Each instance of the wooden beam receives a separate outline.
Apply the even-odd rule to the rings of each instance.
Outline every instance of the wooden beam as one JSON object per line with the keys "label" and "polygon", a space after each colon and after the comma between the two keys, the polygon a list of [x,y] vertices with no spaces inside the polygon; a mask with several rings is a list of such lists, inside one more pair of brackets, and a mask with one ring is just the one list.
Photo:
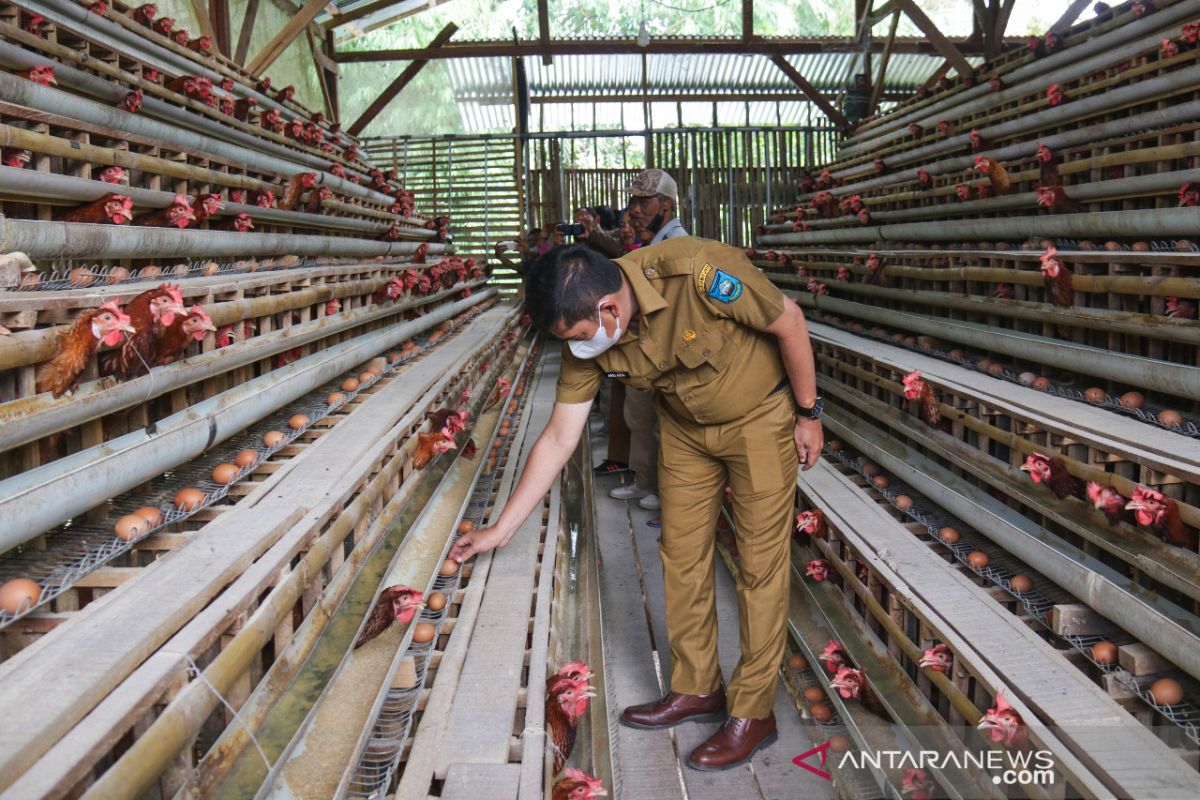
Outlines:
{"label": "wooden beam", "polygon": [[898,5],[926,35],[936,50],[947,59],[960,75],[971,75],[973,70],[960,51],[941,32],[928,16],[911,0],[897,0]]}
{"label": "wooden beam", "polygon": [[873,9],[867,18],[867,26],[872,27],[885,19],[896,11],[897,0],[889,0],[877,9]]}
{"label": "wooden beam", "polygon": [[900,12],[896,11],[893,16],[889,32],[880,61],[879,73],[872,89],[871,96],[867,111],[869,116],[875,112],[882,96],[887,69],[899,22]]}
{"label": "wooden beam", "polygon": [[[1005,32],[1012,12],[1015,5],[1015,0],[1004,0],[996,21],[996,26],[993,35],[994,42],[999,43],[1001,42]],[[996,49],[997,53],[1001,49],[1002,45],[996,43]]]}
{"label": "wooden beam", "polygon": [[931,75],[922,86],[921,89],[929,90],[935,85],[949,72],[951,65],[949,61],[944,61]]}
{"label": "wooden beam", "polygon": [[[543,47],[547,47],[550,41],[548,14],[548,0],[537,0],[537,8],[539,39],[539,44]],[[542,55],[542,61],[543,65],[550,65],[553,61],[553,55],[544,51]]]}
{"label": "wooden beam", "polygon": [[406,4],[397,0],[377,0],[353,9],[344,10],[320,24],[329,31],[393,7],[410,6],[407,10],[401,11],[393,15],[386,15],[382,18],[368,21],[363,31],[368,31],[391,24],[396,21],[420,14],[450,1],[451,0],[429,0],[414,8],[410,4]]}
{"label": "wooden beam", "polygon": [[742,7],[742,41],[749,42],[754,38],[754,23],[753,0],[743,0]]}
{"label": "wooden beam", "polygon": [[338,64],[333,60],[331,55],[335,48],[335,32],[331,28],[323,33],[323,47],[321,51],[321,56],[328,61],[328,86],[330,94],[331,119],[336,122],[340,122],[340,103],[339,99],[340,69]]}
{"label": "wooden beam", "polygon": [[201,34],[211,37],[215,40],[215,36],[208,6],[206,0],[191,0],[191,4],[201,30]]}
{"label": "wooden beam", "polygon": [[326,6],[329,0],[308,0],[305,4],[255,57],[246,68],[252,76],[259,77],[288,47]]}
{"label": "wooden beam", "polygon": [[839,110],[835,107],[781,55],[771,57],[772,62],[799,87],[806,97],[816,105],[840,128],[850,128],[850,123]]}
{"label": "wooden beam", "polygon": [[1093,0],[1073,0],[1059,19],[1050,26],[1049,30],[1057,32],[1061,31],[1071,26],[1074,22],[1087,7],[1092,4]]}
{"label": "wooden beam", "polygon": [[[639,103],[644,98],[652,103],[709,102],[792,102],[800,100],[794,92],[766,92],[754,93],[704,92],[681,94],[677,92],[666,92],[658,91],[645,94],[614,93],[606,94],[566,95],[562,94],[534,96],[530,98],[531,105],[544,105],[578,103]],[[509,105],[510,101],[504,96],[478,99],[480,105]],[[912,96],[911,92],[883,93],[882,99],[895,100],[907,99]],[[832,96],[824,95],[825,99],[832,103]]]}
{"label": "wooden beam", "polygon": [[313,65],[318,81],[324,104],[324,110],[327,118],[334,120],[333,99],[329,84],[330,76],[327,68],[320,58],[320,46],[311,30],[305,29],[306,36],[313,61]]}
{"label": "wooden beam", "polygon": [[[423,48],[352,51],[338,51],[334,59],[343,63],[354,63],[384,61],[432,60],[456,58],[506,58],[515,56],[568,55],[595,54],[604,55],[677,54],[716,53],[765,56],[838,52],[862,52],[858,40],[851,37],[823,37],[803,39],[757,39],[749,43],[727,38],[713,39],[652,39],[647,48],[640,47],[634,39],[591,39],[552,41],[545,47],[537,41],[498,41],[451,44],[433,51]],[[936,54],[940,52],[930,41],[909,37],[897,38],[893,49],[894,53]],[[967,40],[942,38],[953,47]],[[882,42],[872,42],[872,50],[882,50]],[[1022,44],[1022,39],[1012,39],[1012,44]]]}
{"label": "wooden beam", "polygon": [[248,0],[244,15],[234,56],[235,62],[241,66],[245,65],[258,11],[260,0]]}
{"label": "wooden beam", "polygon": [[210,17],[214,34],[214,41],[216,49],[227,58],[231,55],[231,25],[229,0],[210,0],[209,7]]}
{"label": "wooden beam", "polygon": [[[381,111],[404,89],[428,63],[428,60],[417,60],[411,62],[396,79],[392,81],[360,116],[347,130],[348,134],[352,136],[358,136],[365,127],[376,118]],[[458,28],[454,23],[449,23],[438,33],[426,50],[435,50],[440,47],[446,42],[457,32]]]}

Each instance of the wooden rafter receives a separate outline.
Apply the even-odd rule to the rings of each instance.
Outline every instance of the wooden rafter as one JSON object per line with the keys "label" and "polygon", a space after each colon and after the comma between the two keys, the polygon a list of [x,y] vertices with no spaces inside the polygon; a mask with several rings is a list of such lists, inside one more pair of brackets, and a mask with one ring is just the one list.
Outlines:
{"label": "wooden rafter", "polygon": [[208,5],[206,0],[191,0],[191,4],[201,30],[202,35],[208,36],[214,39],[216,38],[210,16]]}
{"label": "wooden rafter", "polygon": [[[645,98],[649,103],[714,102],[791,102],[799,100],[795,92],[746,92],[742,93],[720,92],[690,92],[686,94],[660,91],[643,93],[579,94],[539,95],[530,98],[531,105],[546,105],[580,103],[629,103],[640,102]],[[480,105],[510,105],[511,101],[506,97],[480,99]],[[899,100],[911,97],[911,92],[884,93],[883,99]]]}
{"label": "wooden rafter", "polygon": [[[338,14],[321,23],[323,27],[330,30],[349,24],[357,20],[373,15],[377,12],[404,5],[396,0],[374,0],[376,1],[353,9],[345,10],[339,10]],[[371,22],[366,30],[372,30],[421,13],[451,0],[430,0],[414,8],[409,8],[394,15],[386,15],[380,19]]]}
{"label": "wooden rafter", "polygon": [[234,56],[234,60],[240,65],[245,65],[251,40],[257,17],[260,0],[248,0],[244,15]]}
{"label": "wooden rafter", "polygon": [[[336,72],[337,64],[321,51],[321,43],[311,29],[305,29],[306,36],[323,100],[326,117],[331,120],[336,120],[336,107],[334,91],[331,84],[336,80]],[[330,67],[334,67],[335,71],[331,73]]]}
{"label": "wooden rafter", "polygon": [[881,99],[889,61],[897,30],[900,16],[900,11],[895,11],[893,16],[889,32],[880,61],[879,74],[872,87],[870,102],[868,106],[868,114],[874,113]]}
{"label": "wooden rafter", "polygon": [[949,61],[944,61],[931,75],[922,86],[921,89],[928,90],[938,83],[949,72],[951,65]]}
{"label": "wooden rafter", "polygon": [[1057,32],[1068,28],[1094,0],[1073,0],[1058,20],[1051,25],[1049,30]]}
{"label": "wooden rafter", "polygon": [[[548,0],[537,0],[538,29],[539,33],[539,43],[545,48],[549,43],[550,39],[548,13]],[[542,57],[542,61],[543,65],[551,65],[554,57],[548,52],[543,52]]]}
{"label": "wooden rafter", "polygon": [[[418,60],[410,63],[397,78],[392,81],[349,128],[347,132],[352,136],[358,136],[365,127],[373,121],[378,115],[416,76],[429,62],[425,60]],[[435,36],[428,49],[435,50],[440,47],[446,42],[457,32],[458,28],[454,23],[449,23]]]}
{"label": "wooden rafter", "polygon": [[841,112],[835,107],[781,55],[771,57],[772,62],[793,81],[805,96],[822,110],[831,121],[841,128],[850,128],[849,122]]}
{"label": "wooden rafter", "polygon": [[[996,25],[993,34],[993,40],[997,43],[1001,42],[1007,27],[1013,9],[1015,5],[1015,0],[1004,0],[996,20]],[[996,46],[998,52],[1000,48],[999,43]]]}
{"label": "wooden rafter", "polygon": [[232,44],[231,40],[229,0],[209,0],[209,11],[213,32],[215,48],[226,57],[230,57]]}
{"label": "wooden rafter", "polygon": [[[339,51],[334,55],[337,61],[345,63],[408,60],[437,60],[455,58],[469,58],[556,55],[579,55],[588,54],[613,55],[721,53],[764,56],[840,52],[861,52],[858,39],[849,37],[824,37],[800,39],[756,39],[750,43],[727,39],[652,39],[646,48],[640,47],[634,39],[591,39],[552,41],[546,46],[535,40],[514,42],[467,42],[449,45],[435,51],[419,48],[355,51]],[[893,53],[917,53],[932,54],[941,52],[930,41],[899,37],[893,48]],[[952,47],[966,40],[955,40],[942,38]],[[872,49],[882,50],[882,42],[872,42]]]}
{"label": "wooden rafter", "polygon": [[897,6],[902,9],[925,35],[936,50],[947,59],[960,75],[970,75],[973,71],[969,63],[955,45],[942,33],[928,16],[911,0],[897,0]]}
{"label": "wooden rafter", "polygon": [[252,76],[260,76],[286,49],[304,30],[326,6],[329,0],[308,0],[305,4],[264,47],[245,68]]}
{"label": "wooden rafter", "polygon": [[742,40],[749,43],[754,37],[754,23],[753,0],[743,0],[742,5]]}
{"label": "wooden rafter", "polygon": [[895,12],[897,4],[897,0],[890,0],[879,7],[873,9],[867,18],[867,23],[868,27],[872,27],[882,21]]}

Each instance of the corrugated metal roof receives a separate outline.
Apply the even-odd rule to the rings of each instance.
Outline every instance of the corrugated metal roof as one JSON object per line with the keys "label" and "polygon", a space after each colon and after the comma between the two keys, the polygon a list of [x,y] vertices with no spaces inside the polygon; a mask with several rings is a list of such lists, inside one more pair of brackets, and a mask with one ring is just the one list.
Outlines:
{"label": "corrugated metal roof", "polygon": [[[647,91],[654,95],[670,95],[685,103],[690,95],[796,94],[796,101],[751,102],[750,124],[802,124],[807,120],[808,104],[789,79],[764,55],[714,54],[649,55],[647,59]],[[533,128],[538,128],[539,117],[545,119],[545,129],[590,129],[592,114],[587,99],[598,95],[630,97],[627,105],[639,104],[642,93],[641,57],[634,55],[584,55],[555,56],[551,65],[543,65],[540,58],[524,59],[531,97],[580,97],[580,103],[532,104]],[[450,59],[447,63],[454,93],[468,132],[507,130],[513,127],[511,60],[498,58]],[[840,92],[855,54],[833,52],[788,56],[788,61],[822,92]],[[935,55],[899,53],[892,55],[884,87],[887,92],[911,91],[923,84],[945,59]],[[719,116],[735,115],[734,124],[746,124],[744,103],[720,103],[732,110],[718,112]],[[575,107],[575,125],[571,125],[571,107]],[[578,109],[579,104],[588,104],[587,110]],[[617,127],[615,122],[600,127]]]}

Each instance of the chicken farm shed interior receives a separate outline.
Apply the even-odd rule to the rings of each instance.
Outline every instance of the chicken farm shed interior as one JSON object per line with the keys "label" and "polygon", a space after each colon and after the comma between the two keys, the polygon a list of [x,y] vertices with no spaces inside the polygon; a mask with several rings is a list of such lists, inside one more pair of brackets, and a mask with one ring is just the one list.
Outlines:
{"label": "chicken farm shed interior", "polygon": [[[792,798],[1200,798],[1200,0],[13,0],[0,3],[0,798],[302,798],[787,800]],[[734,742],[762,720],[691,711],[678,725],[625,725],[634,705],[710,696],[670,693],[687,652],[673,569],[681,522],[676,484],[644,491],[624,466],[630,446],[654,447],[625,427],[634,385],[607,380],[578,437],[537,448],[577,346],[537,323],[532,272],[576,240],[584,247],[604,208],[629,209],[614,234],[623,256],[645,272],[640,320],[618,320],[635,343],[652,335],[654,272],[681,243],[657,241],[665,216],[725,256],[691,302],[722,309],[746,287],[801,310],[823,407],[811,468],[785,471],[781,490],[789,499],[774,612],[746,598],[762,580],[757,546],[745,531],[759,506],[731,485],[711,493],[714,521],[696,532],[693,568],[714,588],[682,602],[710,609],[722,680],[741,698],[742,666],[770,654],[771,732],[743,758],[713,763],[696,756],[721,735]],[[732,321],[680,334],[662,375],[714,374],[752,356],[725,342]],[[450,555],[490,529],[556,444],[549,488],[508,542],[463,560]],[[658,380],[663,457],[674,378]],[[760,652],[754,630],[775,626],[782,647]]]}

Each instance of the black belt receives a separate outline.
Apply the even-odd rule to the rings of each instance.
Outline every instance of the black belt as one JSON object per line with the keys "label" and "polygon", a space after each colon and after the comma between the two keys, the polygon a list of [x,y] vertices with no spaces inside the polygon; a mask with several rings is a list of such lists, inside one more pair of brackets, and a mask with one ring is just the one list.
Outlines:
{"label": "black belt", "polygon": [[788,378],[784,378],[780,383],[769,392],[769,396],[779,392],[783,389],[790,387],[790,381]]}

